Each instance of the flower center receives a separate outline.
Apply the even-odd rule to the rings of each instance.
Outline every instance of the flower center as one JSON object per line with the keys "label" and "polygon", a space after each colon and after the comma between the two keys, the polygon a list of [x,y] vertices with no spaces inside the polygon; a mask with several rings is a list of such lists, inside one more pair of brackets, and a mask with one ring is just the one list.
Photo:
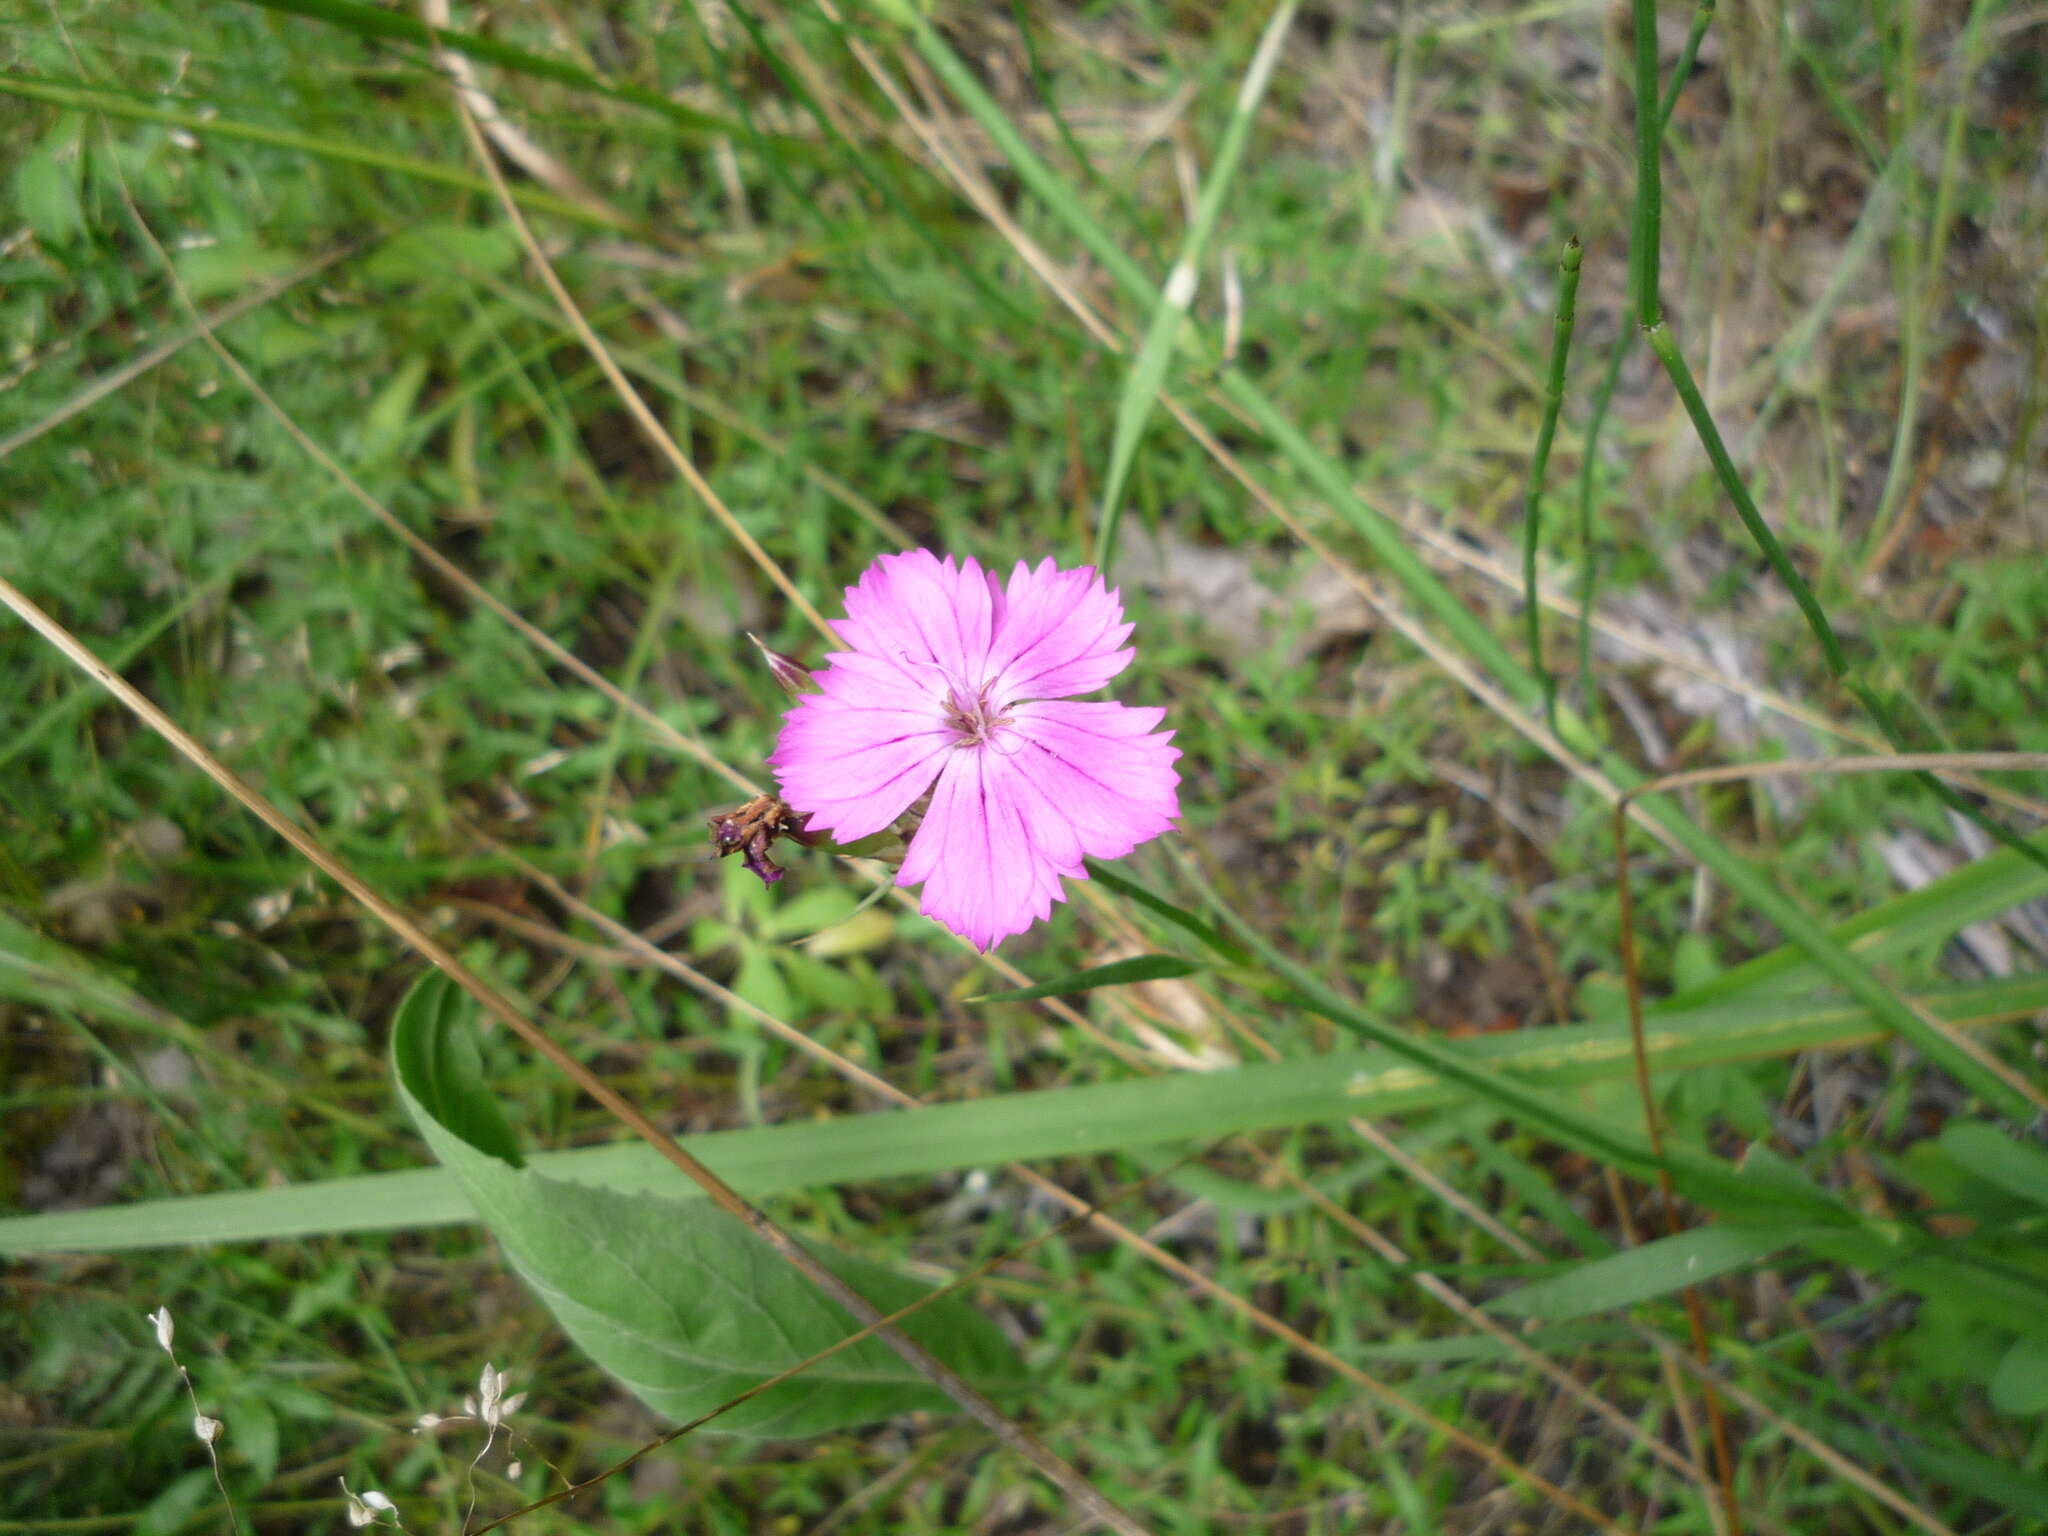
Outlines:
{"label": "flower center", "polygon": [[992,743],[999,729],[1012,724],[1012,718],[990,703],[986,687],[970,700],[965,700],[958,688],[948,692],[945,721],[957,734],[956,746],[962,748],[983,746]]}

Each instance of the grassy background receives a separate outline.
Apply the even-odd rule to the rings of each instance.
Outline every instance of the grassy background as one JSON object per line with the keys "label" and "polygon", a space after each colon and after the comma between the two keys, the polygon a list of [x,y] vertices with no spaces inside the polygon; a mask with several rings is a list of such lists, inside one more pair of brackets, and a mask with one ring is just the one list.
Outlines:
{"label": "grassy background", "polygon": [[[771,895],[707,859],[703,816],[734,798],[429,572],[321,471],[198,342],[54,426],[65,401],[185,325],[167,274],[128,217],[115,167],[202,307],[337,255],[220,333],[296,421],[407,523],[551,635],[749,773],[771,745],[781,700],[742,632],[815,660],[815,641],[649,450],[524,266],[421,48],[219,0],[204,7],[70,6],[6,23],[8,205],[0,232],[0,436],[34,434],[6,456],[0,569],[483,971],[560,1019],[577,1053],[679,1132],[863,1110],[866,1103],[787,1048],[602,947],[490,851],[497,837],[760,1004],[922,1096],[952,1099],[1129,1076],[1133,1066],[1027,1005],[967,1006],[995,980],[921,920],[875,908],[819,955],[789,943],[851,913],[860,888],[818,855]],[[814,12],[626,4],[453,19],[669,105],[484,66],[490,93],[609,212],[536,214],[565,279],[741,521],[821,607],[878,551],[912,542],[992,560],[1086,555],[1124,378],[941,178],[830,22]],[[1663,288],[1675,327],[1767,515],[1930,745],[2048,750],[2048,530],[2039,500],[2048,231],[2039,157],[2048,93],[2037,16],[2012,8],[1814,6],[1720,16],[1672,118]],[[1552,470],[1545,571],[1571,581],[1586,404],[1621,326],[1631,165],[1627,21],[1597,8],[1304,7],[1215,239],[1243,284],[1241,368],[1452,570],[1461,597],[1514,637],[1516,548],[1563,237],[1586,246],[1570,392]],[[1136,458],[1118,570],[1142,646],[1118,697],[1168,704],[1186,757],[1184,854],[1272,937],[1383,1015],[1447,1037],[1588,1017],[1615,998],[1613,878],[1603,805],[1377,619],[1163,421]],[[424,1154],[389,1097],[383,1029],[417,965],[250,820],[12,621],[0,627],[0,904],[149,1001],[148,1021],[4,1001],[5,1202],[26,1211],[416,1165]],[[0,1423],[0,1514],[28,1530],[217,1528],[182,1393],[140,1319],[168,1303],[243,1513],[267,1527],[339,1528],[338,1476],[392,1493],[414,1528],[458,1528],[479,1437],[408,1435],[420,1412],[452,1412],[487,1360],[528,1389],[520,1486],[533,1496],[636,1445],[657,1426],[570,1350],[473,1229],[41,1263],[11,1269]],[[1078,1238],[1044,1245],[980,1290],[1034,1366],[1033,1425],[1158,1530],[1480,1529],[1563,1522],[1177,1287],[1130,1250]],[[1589,710],[1622,753],[1651,768],[1834,749],[1858,723],[1725,505],[1652,357],[1637,349],[1589,474],[1605,618]],[[1227,1146],[1121,1208],[1217,1278],[1633,1525],[1709,1530],[1698,1496],[1610,1438]],[[945,32],[997,100],[1154,276],[1170,261],[1266,12],[1256,5],[946,9]],[[2041,1426],[1988,1407],[1971,1341],[1931,1330],[1881,1277],[1813,1268],[1730,1281],[1708,1300],[1747,1386],[1962,1526],[2002,1507],[1888,1446],[1885,1425],[1913,1425],[2041,1475]],[[1061,1530],[1056,1503],[961,1424],[934,1418],[789,1447],[695,1437],[528,1529]],[[1894,1161],[1960,1106],[1948,1083],[1887,1052],[1689,1076],[1673,1112],[1725,1152],[1761,1137],[1881,1203]],[[1841,918],[1975,851],[1930,797],[1872,778],[1698,794],[1693,814],[1772,864],[1815,913]],[[1600,1170],[1466,1111],[1392,1127],[1444,1179],[1553,1251],[1596,1250],[1621,1230]],[[794,1227],[936,1274],[997,1252],[1049,1218],[1013,1186],[952,1178],[818,1191],[776,1207]],[[1510,1252],[1336,1128],[1259,1140],[1474,1297],[1523,1272]],[[1702,979],[1775,941],[1719,884],[1646,850],[1637,867],[1653,990]],[[1328,1045],[1312,1019],[1175,987],[1090,1012],[1143,1059],[1239,1050],[1221,1020],[1239,1011],[1284,1055]],[[1742,1440],[1744,1502],[1760,1529],[1893,1530],[1902,1520],[1763,1431]],[[1595,1322],[1541,1337],[1545,1350],[1676,1444],[1673,1396],[1638,1340]],[[500,1040],[491,1066],[531,1144],[607,1139],[603,1117]],[[1037,977],[1113,956],[1117,934],[1082,906],[1003,951]],[[1988,938],[1916,957],[1915,975],[2040,968],[2043,924],[2021,913]],[[1256,434],[1211,406],[1208,420],[1355,563],[1361,549]],[[1116,301],[968,123],[960,145],[1085,289]],[[1084,1195],[1121,1189],[1148,1165],[1110,1156],[1048,1168]],[[513,1506],[501,1449],[475,1475],[486,1512]],[[1209,261],[1194,312],[1221,326],[1220,261]],[[1761,688],[1801,702],[1804,723],[1756,707]]]}

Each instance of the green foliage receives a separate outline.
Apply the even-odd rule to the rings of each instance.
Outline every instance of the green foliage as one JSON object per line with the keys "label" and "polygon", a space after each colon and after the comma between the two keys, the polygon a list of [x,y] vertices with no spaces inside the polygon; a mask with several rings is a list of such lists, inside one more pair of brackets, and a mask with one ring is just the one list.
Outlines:
{"label": "green foliage", "polygon": [[[764,1378],[837,1343],[848,1330],[849,1318],[728,1213],[700,1202],[683,1205],[643,1190],[626,1193],[545,1177],[523,1167],[501,1108],[483,1079],[468,999],[436,975],[414,987],[393,1022],[393,1071],[407,1112],[519,1272],[578,1345],[656,1412],[677,1423],[709,1412]],[[717,1418],[712,1428],[726,1433],[799,1438],[919,1409],[948,1409],[950,1400],[879,1341],[868,1338]],[[904,1330],[953,1369],[987,1386],[1013,1383],[1016,1359],[993,1326],[958,1299],[927,1305],[904,1323]],[[930,1289],[853,1255],[820,1253],[823,1263],[878,1308],[890,1313],[928,1294]]]}
{"label": "green foliage", "polygon": [[[1636,1326],[1684,1341],[1676,1285],[1699,1278],[1718,1369],[1958,1530],[2048,1517],[2041,1419],[2044,1163],[2027,1117],[1946,1058],[1878,1043],[1884,1006],[1909,995],[2037,1081],[2039,866],[1957,830],[1937,801],[1890,777],[1698,791],[1632,850],[1655,1079],[1692,1230],[1629,1249],[1662,1215],[1597,1159],[1642,1147],[1624,1040],[1607,812],[1581,777],[1369,612],[1153,403],[1169,391],[1306,527],[1500,700],[1531,709],[1570,667],[1560,618],[1525,664],[1507,591],[1454,560],[1531,546],[1606,624],[1559,734],[1606,774],[1862,747],[1781,581],[1789,569],[1916,744],[2045,750],[2040,541],[2040,96],[1995,6],[1936,16],[1795,5],[1776,34],[1695,17],[1683,60],[1657,47],[1662,303],[1727,461],[1709,465],[1625,312],[1630,46],[1589,12],[1299,16],[1255,115],[1237,95],[1276,8],[863,7],[499,14],[442,34],[517,126],[609,207],[522,173],[516,192],[593,323],[739,516],[820,607],[879,550],[923,544],[1004,562],[1105,538],[1140,641],[1126,696],[1168,704],[1187,779],[1185,832],[1092,878],[1116,917],[1072,903],[989,972],[822,854],[797,855],[777,889],[704,861],[703,817],[731,794],[430,574],[326,477],[205,351],[125,209],[123,181],[202,307],[252,304],[220,334],[299,424],[423,537],[670,722],[757,778],[782,705],[741,634],[815,661],[819,649],[652,459],[538,288],[467,150],[416,15],[346,0],[78,9],[2,31],[0,468],[24,504],[0,520],[0,570],[247,775],[812,1245],[930,1281],[1044,1235],[1049,1216],[997,1168],[1024,1159],[1419,1402],[1644,1527],[1706,1528],[1694,1489],[1565,1404],[1522,1359],[1412,1285],[1425,1272],[1474,1301],[1591,1318],[1519,1335],[1641,1423],[1669,1427],[1669,1390]],[[635,1369],[646,1318],[578,1316],[580,1349],[504,1268],[451,1167],[428,1168],[391,1090],[389,1021],[414,963],[10,619],[0,622],[0,1248],[22,1255],[0,1354],[35,1435],[0,1428],[0,1521],[225,1529],[181,1389],[140,1316],[167,1303],[245,1527],[338,1527],[335,1474],[399,1498],[411,1529],[460,1528],[625,1456],[658,1429],[592,1355]],[[1498,1478],[1187,1292],[1130,1249],[1069,1233],[996,1270],[971,1305],[1006,1322],[1032,1389],[1012,1409],[1155,1529],[1464,1527]],[[798,1446],[692,1436],[533,1529],[942,1531],[1057,1522],[1057,1502],[912,1381]],[[449,1022],[402,1071],[453,1156],[568,1255],[660,1213],[635,1262],[755,1274],[701,1198],[502,1038]],[[493,850],[495,841],[931,1108],[887,1113],[781,1040],[571,926]],[[1894,1522],[1768,1421],[1737,1422],[1738,1486],[1759,1528]],[[1125,345],[1099,350],[955,187],[848,45],[885,65]],[[509,1362],[532,1397],[515,1448],[445,1425],[484,1361]],[[1539,436],[1578,488],[1580,529],[1515,520]],[[1548,411],[1557,250],[1584,244],[1574,363]],[[740,1388],[770,1363],[753,1294],[704,1381]],[[1242,345],[1220,373],[1225,258],[1242,277]],[[1370,1254],[1304,1188],[1401,1243],[1405,1263]],[[1732,486],[1776,544],[1775,571],[1725,510]],[[1432,1182],[1352,1137],[1365,1113]],[[1201,270],[1184,310],[1161,291],[1176,252]],[[1010,1348],[946,1304],[1005,1375]]]}

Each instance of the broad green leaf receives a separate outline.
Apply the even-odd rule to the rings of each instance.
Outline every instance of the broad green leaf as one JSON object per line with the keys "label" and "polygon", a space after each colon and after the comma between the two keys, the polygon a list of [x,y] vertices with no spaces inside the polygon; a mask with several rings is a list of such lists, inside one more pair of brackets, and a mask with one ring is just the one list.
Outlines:
{"label": "broad green leaf", "polygon": [[425,1133],[428,1123],[460,1141],[469,1151],[520,1169],[525,1164],[515,1134],[498,1101],[485,1085],[478,1039],[470,1021],[472,1006],[467,995],[431,971],[410,989],[393,1020],[391,1048],[396,1079],[409,1110]]}
{"label": "broad green leaf", "polygon": [[[1172,1145],[1263,1129],[1474,1104],[1465,1090],[1382,1049],[1363,1049],[1219,1071],[988,1097],[924,1108],[710,1133],[690,1138],[690,1150],[749,1197],[1001,1163]],[[476,1219],[450,1172],[434,1167],[324,1180],[296,1186],[198,1195],[0,1219],[0,1253],[96,1251],[427,1227]],[[1645,1038],[1653,1072],[1858,1043],[1879,1034],[1866,1012],[1848,1004],[1777,1000],[1658,1017]],[[1547,1028],[1449,1043],[1474,1065],[1550,1089],[1622,1077],[1633,1070],[1627,1031],[1600,1023]],[[696,1199],[697,1189],[639,1143],[534,1154],[528,1162],[536,1172],[618,1190],[654,1190],[671,1199]],[[1940,1018],[1977,1022],[2019,1018],[2048,1005],[2048,974],[1940,989],[1917,997]]]}
{"label": "broad green leaf", "polygon": [[[643,1190],[631,1194],[544,1177],[508,1159],[510,1131],[484,1083],[466,999],[436,974],[414,988],[393,1027],[393,1058],[401,1099],[436,1154],[453,1172],[510,1261],[580,1347],[656,1412],[675,1422],[692,1419],[857,1330],[858,1324],[734,1218],[707,1202],[680,1203]],[[917,1409],[945,1411],[951,1400],[878,1340],[866,1339],[712,1421],[716,1433],[804,1437]],[[961,1375],[998,1389],[1016,1383],[1020,1367],[1000,1334],[959,1298],[947,1298],[905,1319],[904,1330]],[[833,1272],[886,1314],[929,1294],[929,1288],[862,1259],[819,1253]]]}
{"label": "broad green leaf", "polygon": [[1973,1121],[1951,1121],[1939,1138],[1938,1146],[1957,1164],[1975,1176],[2033,1204],[2048,1208],[2048,1152],[2016,1141],[1988,1123]]}
{"label": "broad green leaf", "polygon": [[1989,1397],[2001,1412],[2017,1416],[2029,1416],[2048,1412],[2048,1341],[2033,1337],[2016,1339],[2005,1353],[1988,1384]]}
{"label": "broad green leaf", "polygon": [[1491,1301],[1490,1309],[1512,1315],[1555,1321],[1567,1320],[1661,1296],[1756,1261],[1798,1242],[1804,1234],[1795,1226],[1714,1226],[1699,1228],[1569,1268]]}
{"label": "broad green leaf", "polygon": [[1027,987],[980,995],[969,1000],[975,1002],[1016,1002],[1078,993],[1100,988],[1186,976],[1206,969],[1201,964],[1173,956],[1153,954],[1136,957],[1070,973]]}

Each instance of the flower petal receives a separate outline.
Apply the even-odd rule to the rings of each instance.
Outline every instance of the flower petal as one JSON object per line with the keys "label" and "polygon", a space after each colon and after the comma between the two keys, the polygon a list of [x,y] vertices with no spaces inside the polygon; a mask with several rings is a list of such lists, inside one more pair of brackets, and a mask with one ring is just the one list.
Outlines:
{"label": "flower petal", "polygon": [[1033,841],[1051,857],[1067,858],[1072,845],[1088,857],[1116,858],[1169,829],[1178,817],[1178,749],[1169,746],[1174,732],[1154,730],[1164,717],[1164,709],[1131,707],[1112,702],[1043,701],[1018,705],[1011,712],[1015,727],[1005,737],[1022,741],[1007,759],[1010,772],[1028,787],[1020,796]]}
{"label": "flower petal", "polygon": [[955,736],[932,701],[912,696],[894,704],[857,670],[835,665],[819,678],[825,691],[805,696],[786,715],[776,750],[768,760],[791,808],[810,815],[810,830],[830,832],[839,842],[853,842],[887,828],[930,786]]}
{"label": "flower petal", "polygon": [[1049,915],[1053,901],[1064,899],[1057,868],[1032,842],[1016,802],[1014,781],[1005,774],[1003,757],[987,748],[958,749],[947,759],[925,816],[896,879],[901,887],[924,883],[920,910],[983,951]]}
{"label": "flower petal", "polygon": [[1092,566],[1060,571],[1048,557],[1034,569],[1018,562],[1000,599],[986,665],[992,700],[998,704],[1034,699],[1061,698],[1098,689],[1124,670],[1134,653],[1124,646],[1134,627],[1124,620],[1119,594],[1105,589],[1103,579]]}
{"label": "flower petal", "polygon": [[888,663],[906,676],[911,687],[942,700],[951,690],[971,699],[984,676],[995,604],[987,577],[973,557],[958,565],[950,555],[943,561],[921,549],[879,557],[846,592],[846,617],[836,627],[843,641],[854,651]]}
{"label": "flower petal", "polygon": [[1015,728],[1001,732],[992,745],[954,751],[945,761],[928,810],[897,878],[901,886],[924,884],[920,909],[982,950],[1050,915],[1051,904],[1065,899],[1061,877],[1086,878],[1083,857],[1118,857],[1169,828],[1178,815],[1176,757],[1169,732],[1153,731],[1165,712],[1110,703],[1044,702],[1018,708]]}

